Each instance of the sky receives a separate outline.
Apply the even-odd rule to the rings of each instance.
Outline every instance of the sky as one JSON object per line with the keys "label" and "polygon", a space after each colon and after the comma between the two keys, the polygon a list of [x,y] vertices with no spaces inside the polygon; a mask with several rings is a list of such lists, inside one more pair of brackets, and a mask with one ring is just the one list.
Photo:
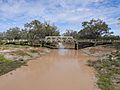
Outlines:
{"label": "sky", "polygon": [[101,19],[106,22],[114,33],[116,35],[120,35],[120,26],[116,23],[118,23],[118,18],[120,18],[120,0],[0,0],[0,32],[6,31],[7,30],[12,27],[16,27],[15,26],[23,28],[24,24],[31,21],[35,19],[42,21],[40,22],[44,22],[46,21],[52,24],[56,25],[61,33],[65,32],[66,29],[70,29],[78,31],[82,29],[81,23],[84,21],[87,21],[93,19]]}

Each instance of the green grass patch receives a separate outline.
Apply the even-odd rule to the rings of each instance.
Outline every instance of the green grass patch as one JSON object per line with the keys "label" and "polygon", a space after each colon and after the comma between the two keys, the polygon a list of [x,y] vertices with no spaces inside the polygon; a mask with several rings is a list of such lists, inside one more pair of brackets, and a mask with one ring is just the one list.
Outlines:
{"label": "green grass patch", "polygon": [[21,66],[26,64],[26,62],[22,61],[15,61],[6,59],[3,55],[0,54],[0,75],[3,75],[13,70],[15,70],[15,69],[20,67]]}

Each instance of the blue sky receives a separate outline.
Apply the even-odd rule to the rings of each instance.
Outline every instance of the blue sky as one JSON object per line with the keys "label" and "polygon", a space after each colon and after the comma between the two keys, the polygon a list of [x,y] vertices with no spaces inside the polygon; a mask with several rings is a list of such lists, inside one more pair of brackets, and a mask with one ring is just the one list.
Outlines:
{"label": "blue sky", "polygon": [[118,20],[116,19],[120,18],[120,0],[0,0],[0,30],[1,32],[5,31],[11,27],[13,27],[17,26],[22,28],[25,23],[33,20],[36,19],[40,20],[42,22],[47,21],[51,23],[53,23],[57,26],[58,26],[59,31],[63,32],[67,29],[71,29],[79,31],[82,27],[81,26],[81,22],[92,19],[92,18],[99,19],[97,18],[104,20],[110,27],[112,32],[113,30],[116,35],[120,35],[120,27],[118,24],[117,26]]}

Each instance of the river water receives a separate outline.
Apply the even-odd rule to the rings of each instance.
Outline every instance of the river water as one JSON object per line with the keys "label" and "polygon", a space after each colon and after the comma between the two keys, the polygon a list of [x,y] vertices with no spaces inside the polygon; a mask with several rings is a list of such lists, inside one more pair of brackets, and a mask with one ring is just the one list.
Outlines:
{"label": "river water", "polygon": [[96,90],[95,83],[95,78],[94,72],[91,68],[86,65],[86,61],[91,58],[78,50],[60,49],[56,50],[51,50],[51,53],[36,59],[28,62],[28,66],[23,66],[20,68],[5,75],[1,76],[0,77],[0,90]]}

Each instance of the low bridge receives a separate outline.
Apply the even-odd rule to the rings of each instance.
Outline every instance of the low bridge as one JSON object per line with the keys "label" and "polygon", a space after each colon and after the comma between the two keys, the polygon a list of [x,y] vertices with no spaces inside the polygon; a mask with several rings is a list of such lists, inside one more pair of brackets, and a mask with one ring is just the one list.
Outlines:
{"label": "low bridge", "polygon": [[54,43],[55,42],[69,42],[74,43],[75,41],[75,39],[71,36],[46,36],[44,40],[46,42]]}
{"label": "low bridge", "polygon": [[48,42],[51,43],[57,42],[57,43],[61,42],[62,43],[74,43],[75,45],[75,49],[78,49],[79,45],[80,47],[85,46],[90,46],[90,45],[94,46],[102,44],[109,44],[116,43],[120,43],[120,40],[104,40],[90,39],[85,39],[77,40],[75,39],[71,36],[46,36],[44,40],[47,44]]}
{"label": "low bridge", "polygon": [[[102,44],[107,43],[105,44],[112,43],[120,43],[120,40],[103,40],[89,39],[85,39],[77,40],[75,39],[71,36],[46,36],[45,39],[40,39],[39,41],[43,42],[42,43],[43,46],[45,42],[46,43],[57,43],[61,42],[62,43],[71,43],[75,44],[75,49],[78,49],[78,46],[80,45],[83,46],[81,45],[85,45],[88,44],[86,45],[92,44],[97,45],[98,44]],[[7,40],[4,42],[9,43],[26,43],[30,41],[26,40]]]}

